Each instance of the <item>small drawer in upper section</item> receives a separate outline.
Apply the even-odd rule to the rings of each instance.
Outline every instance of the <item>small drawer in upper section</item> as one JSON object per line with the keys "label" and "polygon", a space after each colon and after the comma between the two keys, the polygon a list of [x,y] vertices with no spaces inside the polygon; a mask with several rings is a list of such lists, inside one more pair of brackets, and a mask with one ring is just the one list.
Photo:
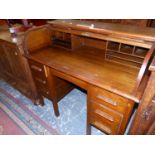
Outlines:
{"label": "small drawer in upper section", "polygon": [[52,42],[53,46],[66,48],[67,49],[71,49],[72,48],[71,45],[71,35],[72,34],[58,31],[52,31]]}
{"label": "small drawer in upper section", "polygon": [[106,55],[106,60],[109,60],[114,61],[118,63],[122,63],[121,64],[136,68],[141,68],[142,65],[145,57],[149,50],[148,48],[144,48],[136,46],[126,44],[122,43],[112,42],[113,41],[108,41],[107,43],[107,47],[105,57]]}

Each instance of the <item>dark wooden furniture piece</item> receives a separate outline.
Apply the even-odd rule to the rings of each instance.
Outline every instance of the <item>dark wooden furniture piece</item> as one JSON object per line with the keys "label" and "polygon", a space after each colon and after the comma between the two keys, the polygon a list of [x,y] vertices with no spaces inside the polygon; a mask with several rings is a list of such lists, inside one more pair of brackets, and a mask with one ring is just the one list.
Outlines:
{"label": "dark wooden furniture piece", "polygon": [[[47,23],[47,19],[5,19],[6,22],[7,20],[8,25],[21,24],[25,26],[26,27],[28,27],[32,25],[30,24],[37,26],[43,25]],[[1,24],[1,19],[0,22]]]}
{"label": "dark wooden furniture piece", "polygon": [[[65,89],[70,87],[70,83],[72,83],[87,91],[88,95],[87,104],[87,134],[90,134],[92,125],[98,128],[108,134],[123,134],[130,118],[134,105],[139,103],[142,96],[149,77],[150,76],[148,68],[153,57],[154,53],[155,30],[150,28],[144,28],[140,29],[137,27],[112,24],[105,24],[97,22],[82,21],[72,20],[57,20],[49,23],[50,25],[39,27],[31,30],[26,33],[24,40],[24,46],[25,56],[29,61],[30,66],[38,91],[40,95],[39,99],[43,102],[42,96],[47,97],[53,101],[54,109],[57,116],[59,115],[58,106],[59,94],[60,89],[65,91],[59,96],[63,96],[72,89]],[[61,86],[58,88],[58,82]],[[65,81],[65,85],[61,84]]]}
{"label": "dark wooden furniture piece", "polygon": [[130,129],[129,135],[130,134],[151,134],[155,135],[155,57],[151,65],[150,66],[149,70],[151,71],[151,74],[149,78],[148,83],[145,90],[144,94],[141,100],[141,102],[139,106],[135,117],[132,125]]}
{"label": "dark wooden furniture piece", "polygon": [[2,78],[13,86],[17,89],[22,93],[31,99],[35,102],[38,97],[36,91],[35,85],[32,78],[29,66],[27,60],[23,55],[23,50],[22,46],[23,34],[18,34],[17,37],[13,38],[12,39],[11,35],[7,29],[0,30],[0,77]]}

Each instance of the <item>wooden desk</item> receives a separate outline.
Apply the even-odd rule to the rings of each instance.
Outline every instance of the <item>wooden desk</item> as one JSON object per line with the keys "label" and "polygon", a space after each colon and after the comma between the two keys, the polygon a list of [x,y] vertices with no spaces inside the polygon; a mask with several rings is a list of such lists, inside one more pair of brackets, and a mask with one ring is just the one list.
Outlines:
{"label": "wooden desk", "polygon": [[[139,103],[140,100],[145,88],[149,74],[148,69],[149,63],[152,59],[154,52],[153,40],[155,39],[152,34],[148,36],[148,31],[143,32],[136,35],[131,32],[120,34],[116,29],[122,30],[116,27],[112,30],[109,31],[108,25],[106,25],[107,29],[101,24],[97,23],[92,27],[88,21],[81,24],[87,24],[87,28],[73,20],[59,20],[51,23],[51,29],[49,26],[45,26],[33,29],[26,33],[24,43],[25,55],[29,60],[31,70],[40,95],[40,101],[43,102],[43,96],[47,97],[52,100],[56,116],[59,116],[58,106],[57,102],[67,93],[72,89],[74,84],[86,90],[88,94],[87,105],[87,134],[91,134],[91,125],[92,125],[109,134],[123,134],[127,125],[135,103]],[[155,30],[150,29],[155,35]],[[115,60],[110,57],[115,56]],[[132,29],[135,31],[136,26]],[[120,55],[113,55],[116,53]],[[100,26],[97,29],[96,26]],[[62,88],[64,88],[62,93]]]}

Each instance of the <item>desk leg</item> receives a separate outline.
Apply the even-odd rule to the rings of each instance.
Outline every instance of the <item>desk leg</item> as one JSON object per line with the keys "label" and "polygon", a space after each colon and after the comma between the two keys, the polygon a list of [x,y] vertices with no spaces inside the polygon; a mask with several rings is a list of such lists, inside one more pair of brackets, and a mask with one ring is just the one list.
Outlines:
{"label": "desk leg", "polygon": [[58,116],[60,115],[58,106],[58,102],[56,88],[56,80],[55,82],[54,77],[50,70],[50,68],[46,66],[45,69],[45,73],[46,75],[49,88],[50,95],[53,103],[53,105],[55,116],[59,117]]}
{"label": "desk leg", "polygon": [[87,125],[87,129],[86,133],[87,135],[91,135],[91,126],[88,122]]}
{"label": "desk leg", "polygon": [[39,105],[43,106],[44,104],[44,100],[42,96],[39,97],[39,98],[34,101],[34,105]]}
{"label": "desk leg", "polygon": [[91,107],[90,109],[91,104],[90,106],[89,94],[89,90],[88,92],[87,99],[87,126],[86,133],[87,135],[91,135],[91,130],[90,117],[90,113]]}
{"label": "desk leg", "polygon": [[55,116],[59,117],[58,116],[60,115],[59,111],[58,104],[57,102],[53,102],[53,105]]}

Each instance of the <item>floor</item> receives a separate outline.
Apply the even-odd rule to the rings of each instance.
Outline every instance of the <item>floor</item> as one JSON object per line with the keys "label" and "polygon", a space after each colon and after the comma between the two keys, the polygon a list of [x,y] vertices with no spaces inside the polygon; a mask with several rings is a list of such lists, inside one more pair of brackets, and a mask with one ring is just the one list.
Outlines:
{"label": "floor", "polygon": [[[85,135],[86,131],[86,100],[87,94],[78,89],[74,89],[59,102],[60,117],[55,117],[54,114],[52,104],[48,99],[45,99],[45,106],[41,107],[42,106],[35,106],[28,98],[24,96],[18,91],[9,85],[9,84],[2,80],[0,80],[0,86],[15,97],[22,101],[28,108],[32,110],[44,121],[58,131],[59,134],[64,135]],[[92,135],[104,135],[106,134],[102,132],[93,127],[92,128]],[[131,120],[129,124],[125,133],[126,135],[133,118],[131,118]]]}

